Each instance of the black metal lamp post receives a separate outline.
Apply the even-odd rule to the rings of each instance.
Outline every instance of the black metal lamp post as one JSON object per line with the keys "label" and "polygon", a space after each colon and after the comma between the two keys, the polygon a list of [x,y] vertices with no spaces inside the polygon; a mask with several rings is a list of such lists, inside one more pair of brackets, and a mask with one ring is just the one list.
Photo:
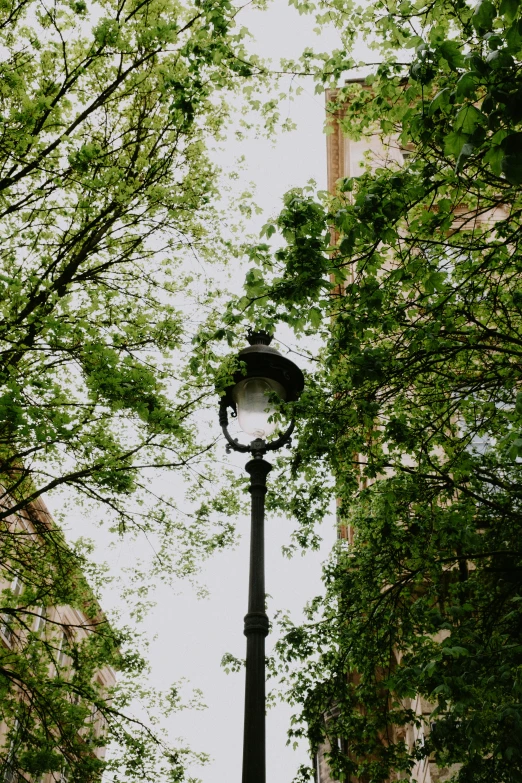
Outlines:
{"label": "black metal lamp post", "polygon": [[[299,397],[304,385],[303,373],[295,364],[269,345],[273,338],[264,331],[248,333],[249,346],[241,350],[238,357],[246,366],[246,373],[238,372],[234,377],[234,384],[227,388],[220,404],[220,421],[227,443],[227,451],[234,450],[253,455],[244,467],[250,475],[251,509],[251,532],[248,611],[244,619],[244,632],[247,638],[243,760],[242,783],[266,783],[265,690],[265,640],[269,625],[265,609],[264,526],[264,513],[267,476],[273,466],[262,457],[269,451],[273,451],[289,443],[294,427],[293,420],[284,434],[272,441],[267,440],[278,426],[269,420],[275,409],[268,396],[275,393],[284,401],[294,401]],[[237,415],[241,430],[255,439],[248,445],[241,444],[228,433],[228,407]]]}

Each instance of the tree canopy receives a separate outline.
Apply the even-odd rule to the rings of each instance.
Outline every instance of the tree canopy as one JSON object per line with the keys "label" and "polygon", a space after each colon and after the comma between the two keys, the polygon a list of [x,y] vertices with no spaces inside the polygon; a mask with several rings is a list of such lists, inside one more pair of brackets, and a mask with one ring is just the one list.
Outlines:
{"label": "tree canopy", "polygon": [[189,256],[204,261],[227,254],[227,238],[219,227],[217,172],[205,148],[209,139],[219,137],[231,113],[226,100],[252,73],[228,2],[147,2],[142,3],[54,3],[49,6],[34,2],[6,3],[2,12],[0,187],[2,313],[1,318],[1,480],[7,496],[15,500],[1,514],[13,513],[43,493],[64,485],[113,509],[122,528],[132,524],[131,496],[142,488],[145,470],[182,469],[197,451],[189,418],[198,397],[198,382],[183,374],[185,344],[192,336],[183,311],[193,278],[180,263]]}
{"label": "tree canopy", "polygon": [[[153,536],[156,556],[146,577],[149,585],[154,572],[192,574],[197,560],[233,540],[229,516],[237,506],[232,495],[220,494],[200,465],[214,442],[212,436],[196,439],[192,414],[209,390],[186,359],[195,353],[192,302],[200,299],[199,321],[204,320],[206,300],[196,272],[218,257],[223,260],[234,253],[219,214],[220,181],[207,147],[222,136],[230,119],[230,97],[247,85],[256,65],[243,46],[245,31],[235,24],[236,10],[227,0],[103,0],[96,2],[9,0],[0,4],[0,556],[2,588],[2,625],[13,644],[0,644],[1,715],[10,727],[9,742],[1,750],[3,768],[35,779],[40,773],[82,781],[98,780],[103,767],[113,780],[186,780],[183,753],[168,747],[152,724],[133,719],[133,698],[146,694],[143,649],[135,630],[112,628],[96,607],[91,589],[97,578],[82,549],[70,549],[54,522],[45,523],[33,512],[41,497],[63,489],[60,502],[75,495],[95,507],[97,515],[117,531]],[[192,478],[193,498],[182,514],[172,493],[159,491],[158,476],[178,473]],[[113,691],[96,685],[95,673],[109,665],[120,670],[120,684]],[[175,689],[150,707],[168,712],[181,706]],[[81,613],[77,623],[55,619],[54,609],[66,606]],[[104,743],[113,744],[108,767],[93,755],[91,748]],[[95,735],[92,710],[103,716],[107,735]],[[34,631],[35,616],[48,609],[44,630]],[[68,645],[67,667],[57,666],[63,643]],[[264,77],[258,73],[247,91],[253,96]]]}
{"label": "tree canopy", "polygon": [[[466,2],[382,1],[360,6],[347,0],[326,3],[296,5],[338,28],[344,46],[322,56],[307,52],[302,62],[287,66],[315,76],[319,88],[340,87],[327,108],[353,140],[379,134],[385,147],[408,148],[410,155],[384,155],[353,177],[340,180],[333,196],[302,187],[287,194],[282,214],[265,226],[262,242],[248,250],[253,264],[246,278],[245,295],[231,305],[225,320],[232,325],[250,319],[269,327],[286,322],[303,338],[318,334],[324,338],[301,401],[293,407],[299,422],[298,443],[271,502],[294,511],[305,545],[315,520],[324,514],[328,473],[332,474],[340,524],[351,536],[340,541],[325,571],[325,596],[311,603],[307,625],[284,624],[285,636],[279,647],[281,677],[297,710],[291,734],[310,738],[312,753],[329,737],[332,777],[337,780],[358,779],[378,783],[427,759],[460,781],[497,783],[522,780],[521,638],[522,302],[521,210],[522,154],[522,18],[519,0]],[[357,38],[368,41],[376,54],[360,82],[342,83],[346,71],[357,66]],[[429,717],[414,710],[417,695],[433,705]],[[281,241],[278,250],[270,246],[272,234]]]}

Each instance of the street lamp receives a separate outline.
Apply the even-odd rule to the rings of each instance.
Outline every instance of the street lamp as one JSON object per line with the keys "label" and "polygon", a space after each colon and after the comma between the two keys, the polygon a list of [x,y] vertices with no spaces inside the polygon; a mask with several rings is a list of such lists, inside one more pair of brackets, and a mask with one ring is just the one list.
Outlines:
{"label": "street lamp", "polygon": [[[289,443],[294,427],[293,420],[284,433],[272,441],[267,440],[277,430],[277,424],[270,420],[277,409],[272,401],[275,394],[286,403],[297,400],[304,386],[303,373],[294,363],[269,345],[273,338],[264,331],[248,333],[249,346],[239,352],[238,358],[247,370],[235,373],[233,384],[227,387],[220,403],[220,421],[227,443],[227,451],[233,450],[253,455],[244,467],[250,476],[251,510],[251,532],[248,611],[244,619],[244,632],[247,638],[242,783],[266,783],[265,692],[265,638],[268,633],[269,624],[265,609],[264,530],[264,512],[267,476],[273,466],[262,457],[269,451],[275,450]],[[248,445],[241,444],[228,432],[228,410],[230,406],[243,432],[254,438]]]}

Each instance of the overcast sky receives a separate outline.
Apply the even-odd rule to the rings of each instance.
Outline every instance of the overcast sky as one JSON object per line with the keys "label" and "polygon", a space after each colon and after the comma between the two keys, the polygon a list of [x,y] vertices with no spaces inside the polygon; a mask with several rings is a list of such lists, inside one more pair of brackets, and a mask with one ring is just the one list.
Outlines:
{"label": "overcast sky", "polygon": [[[156,671],[167,671],[170,665],[203,689],[208,710],[190,715],[185,714],[179,717],[180,730],[192,744],[208,751],[214,760],[201,774],[205,783],[241,783],[244,673],[225,675],[219,665],[223,652],[231,652],[241,658],[245,656],[245,640],[242,629],[247,600],[248,534],[249,519],[240,521],[242,540],[239,549],[216,556],[206,567],[204,575],[211,595],[203,602],[188,594],[175,597],[166,611],[167,599],[155,616],[172,627],[161,631],[153,650],[152,662]],[[282,195],[291,187],[302,186],[313,178],[321,189],[326,189],[326,139],[324,133],[324,95],[314,95],[314,84],[303,82],[304,92],[294,102],[284,102],[281,115],[294,120],[297,130],[279,135],[275,143],[263,140],[248,140],[236,149],[232,144],[227,155],[244,154],[247,166],[241,176],[246,187],[251,180],[255,183],[257,201],[264,213],[250,226],[253,230],[280,211]],[[276,609],[289,609],[297,620],[305,602],[321,591],[321,564],[336,537],[333,515],[324,525],[323,551],[288,560],[281,555],[281,547],[288,542],[294,526],[291,520],[266,520],[266,589],[271,597],[268,605],[271,618]],[[313,31],[313,19],[301,17],[282,0],[276,0],[267,12],[245,11],[243,23],[255,33],[257,50],[264,57],[297,57],[306,45],[326,49],[335,39],[319,40]],[[269,710],[267,717],[267,783],[290,783],[299,764],[307,761],[306,748],[295,751],[285,745],[290,709],[280,706]],[[226,167],[234,164],[224,155],[220,162]],[[239,467],[246,460],[237,454],[234,461]],[[269,652],[274,640],[269,636],[266,643]],[[245,272],[243,268],[238,273],[242,281]]]}
{"label": "overcast sky", "polygon": [[[192,747],[207,751],[212,757],[211,764],[200,771],[204,783],[241,783],[244,682],[244,673],[226,675],[219,665],[223,653],[230,652],[243,659],[245,653],[245,638],[242,631],[247,605],[247,586],[249,519],[242,519],[238,525],[242,535],[241,544],[236,550],[220,554],[206,565],[203,576],[210,591],[209,599],[199,600],[191,593],[169,597],[166,592],[151,620],[157,627],[158,637],[152,648],[152,663],[155,676],[167,676],[173,670],[202,689],[208,710],[182,714],[173,721],[173,729],[187,738]],[[232,167],[235,154],[246,156],[246,167],[241,176],[242,184],[255,183],[257,202],[264,212],[249,227],[254,230],[280,211],[282,196],[289,188],[304,185],[313,178],[323,190],[326,186],[326,141],[324,133],[324,96],[314,94],[314,84],[303,83],[304,91],[294,102],[284,102],[281,115],[292,119],[298,127],[294,132],[279,135],[275,143],[261,139],[249,140],[238,146],[231,144],[219,161],[225,168]],[[321,552],[287,560],[281,553],[282,546],[287,543],[294,526],[291,520],[266,520],[266,588],[269,595],[269,616],[277,609],[289,609],[297,620],[304,604],[321,590],[321,565],[335,538],[335,524],[333,516],[324,525],[324,546]],[[263,57],[297,57],[304,47],[319,45],[312,19],[301,17],[282,0],[276,0],[267,12],[244,11],[244,22],[256,35],[256,48]],[[306,747],[295,751],[285,744],[290,713],[289,707],[279,706],[269,710],[267,717],[267,783],[290,783],[299,764],[307,761]],[[233,461],[239,468],[245,460],[243,455],[235,455]],[[268,636],[267,651],[271,649],[274,639]],[[240,269],[237,277],[243,281],[245,269]],[[320,48],[327,48],[328,42],[322,40]]]}
{"label": "overcast sky", "polygon": [[[244,673],[226,675],[219,664],[225,651],[243,659],[245,652],[245,638],[242,632],[247,603],[248,537],[249,519],[239,519],[241,542],[237,549],[219,554],[205,565],[202,578],[209,590],[209,598],[199,600],[189,586],[179,595],[164,586],[157,592],[158,605],[145,622],[148,632],[156,637],[152,643],[150,656],[154,685],[167,689],[172,681],[184,677],[203,692],[207,710],[181,713],[173,718],[169,729],[173,737],[184,737],[193,749],[209,753],[213,761],[198,772],[205,783],[241,783]],[[220,155],[219,162],[225,169],[233,169],[237,155],[244,155],[247,162],[238,186],[255,183],[257,202],[264,212],[248,228],[255,232],[268,218],[280,212],[282,195],[290,188],[304,185],[313,178],[321,189],[326,188],[326,143],[323,131],[324,115],[324,96],[314,94],[314,84],[303,83],[304,93],[293,102],[284,102],[282,118],[290,117],[298,127],[295,131],[277,136],[276,143],[252,138],[239,145],[231,142]],[[266,526],[266,588],[269,595],[269,613],[272,618],[276,609],[289,609],[297,621],[304,604],[321,590],[321,565],[335,538],[334,514],[323,526],[324,545],[321,551],[289,560],[282,557],[281,547],[287,543],[294,526],[291,520],[268,519]],[[256,50],[264,57],[297,57],[305,46],[314,46],[324,50],[335,45],[335,35],[326,36],[320,43],[313,31],[313,19],[301,17],[282,0],[276,0],[266,13],[246,8],[239,20],[256,34]],[[267,719],[267,783],[290,783],[299,764],[308,761],[304,746],[296,751],[285,745],[290,711],[286,706],[279,706],[269,711]],[[68,520],[68,535],[89,534],[88,521],[74,513]],[[122,561],[131,557],[132,545],[124,540],[108,558]],[[241,455],[225,456],[224,447],[222,457],[241,470],[245,458]],[[107,538],[99,531],[95,535],[101,549]],[[237,269],[237,283],[243,280],[246,269]],[[268,637],[268,653],[275,639]],[[103,603],[110,604],[111,596],[107,595]]]}

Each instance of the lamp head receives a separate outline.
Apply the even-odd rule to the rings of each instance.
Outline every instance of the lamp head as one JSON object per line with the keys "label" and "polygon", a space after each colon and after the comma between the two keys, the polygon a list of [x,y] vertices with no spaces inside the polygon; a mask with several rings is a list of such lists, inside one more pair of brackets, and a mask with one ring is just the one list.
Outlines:
{"label": "lamp head", "polygon": [[268,397],[274,393],[283,401],[296,401],[304,388],[304,376],[298,366],[270,345],[273,337],[266,332],[250,330],[247,336],[248,345],[239,352],[238,360],[246,365],[246,373],[239,371],[234,375],[234,383],[225,390],[225,404],[237,412],[239,425],[244,432],[256,438],[266,439],[275,432],[277,424],[268,420],[275,411],[275,405]]}

